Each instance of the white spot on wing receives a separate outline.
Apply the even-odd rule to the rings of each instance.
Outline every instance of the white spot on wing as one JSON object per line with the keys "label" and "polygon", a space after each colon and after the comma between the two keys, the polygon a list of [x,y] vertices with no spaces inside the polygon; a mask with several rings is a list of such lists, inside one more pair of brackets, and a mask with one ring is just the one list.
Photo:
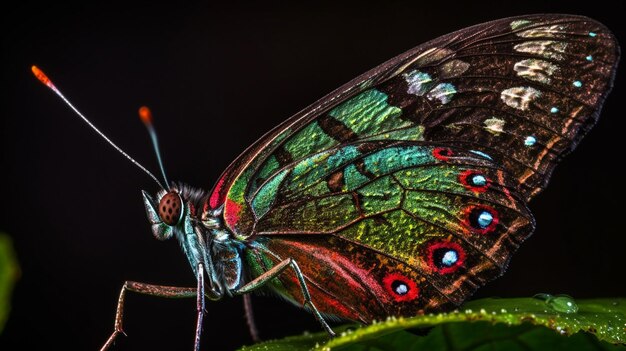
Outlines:
{"label": "white spot on wing", "polygon": [[516,20],[510,23],[510,25],[511,29],[514,30],[530,25],[532,22],[528,20]]}
{"label": "white spot on wing", "polygon": [[440,83],[425,96],[431,101],[436,99],[440,101],[441,104],[445,104],[449,103],[454,95],[457,91],[453,85],[449,83]]}
{"label": "white spot on wing", "polygon": [[547,40],[536,40],[534,41],[529,41],[518,44],[514,46],[514,50],[519,52],[540,55],[547,58],[551,58],[561,60],[564,58],[563,54],[568,44],[564,42],[553,41]]}
{"label": "white spot on wing", "polygon": [[530,87],[514,87],[502,91],[501,96],[502,101],[507,105],[513,108],[524,111],[528,109],[530,102],[541,96],[541,92],[534,88]]}
{"label": "white spot on wing", "polygon": [[488,119],[487,119],[483,122],[485,126],[484,128],[489,132],[497,136],[498,135],[503,132],[504,124],[505,126],[505,121],[501,119],[495,118],[497,117],[493,117]]}
{"label": "white spot on wing", "polygon": [[431,88],[434,83],[432,79],[429,74],[415,70],[414,70],[406,74],[403,74],[403,76],[408,85],[407,93],[412,94],[418,96],[422,96]]}
{"label": "white spot on wing", "polygon": [[558,66],[546,61],[537,59],[526,59],[516,63],[514,66],[514,69],[517,73],[517,75],[524,78],[542,83],[549,84],[551,80],[550,76],[558,70]]}
{"label": "white spot on wing", "polygon": [[457,60],[452,60],[447,62],[440,67],[439,72],[439,79],[445,79],[458,76],[462,74],[470,68],[470,64],[461,60],[455,59]]}
{"label": "white spot on wing", "polygon": [[563,30],[563,26],[559,25],[553,25],[547,26],[538,27],[518,32],[517,35],[521,37],[527,38],[546,37],[556,37],[560,34],[564,34]]}

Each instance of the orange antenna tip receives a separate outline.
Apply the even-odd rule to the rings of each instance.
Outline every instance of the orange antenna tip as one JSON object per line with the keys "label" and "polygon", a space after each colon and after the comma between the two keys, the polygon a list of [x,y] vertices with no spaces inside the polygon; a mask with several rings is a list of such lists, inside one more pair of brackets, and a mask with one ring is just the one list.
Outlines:
{"label": "orange antenna tip", "polygon": [[159,166],[161,170],[166,187],[165,189],[170,189],[170,185],[167,178],[163,164],[158,144],[157,135],[154,127],[152,123],[152,114],[150,109],[146,106],[141,106],[139,109],[139,116],[142,121],[146,127],[152,141],[155,152]]}
{"label": "orange antenna tip", "polygon": [[152,123],[152,115],[151,111],[148,107],[144,106],[143,106],[139,108],[139,116],[143,123],[147,125],[151,125]]}
{"label": "orange antenna tip", "polygon": [[38,66],[32,65],[31,69],[36,78],[42,83],[49,87],[53,87],[53,85],[49,78],[46,76],[44,72],[37,67]]}

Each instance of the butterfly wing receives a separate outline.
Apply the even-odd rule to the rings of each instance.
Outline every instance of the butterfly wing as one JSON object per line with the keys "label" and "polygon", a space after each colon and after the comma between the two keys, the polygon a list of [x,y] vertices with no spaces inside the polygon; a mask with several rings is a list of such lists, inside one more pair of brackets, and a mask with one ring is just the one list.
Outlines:
{"label": "butterfly wing", "polygon": [[433,52],[433,62],[410,67],[408,71],[381,84],[378,88],[387,94],[392,105],[411,110],[415,123],[424,126],[426,139],[476,150],[489,155],[517,178],[521,192],[528,200],[544,188],[558,160],[573,149],[597,120],[603,102],[611,87],[619,54],[619,48],[614,38],[606,28],[585,18],[556,16],[537,17],[531,16],[495,23],[456,40],[447,41],[445,47]]}
{"label": "butterfly wing", "polygon": [[[313,155],[284,169],[264,182],[253,197],[252,208],[258,219],[255,226],[255,245],[264,249],[248,251],[247,258],[254,275],[258,275],[281,260],[291,258],[297,261],[320,311],[345,318],[367,322],[387,315],[409,315],[447,305],[457,305],[478,287],[503,272],[512,254],[523,240],[532,233],[534,223],[522,197],[516,193],[516,181],[491,161],[466,150],[438,146],[427,142],[366,142],[355,143]],[[300,288],[294,273],[281,275],[273,288],[295,302],[302,302]]]}
{"label": "butterfly wing", "polygon": [[[207,207],[223,209],[224,224],[240,239],[251,237],[283,257],[288,256],[301,261],[315,258],[298,246],[326,247],[321,242],[337,244],[337,255],[359,263],[339,267],[323,257],[307,263],[330,272],[329,267],[351,273],[367,267],[379,277],[402,275],[422,284],[424,301],[414,304],[422,310],[448,302],[458,304],[479,285],[500,274],[518,243],[532,232],[532,221],[523,204],[544,187],[558,159],[574,148],[586,131],[595,123],[603,101],[611,86],[620,50],[611,33],[604,26],[585,17],[562,15],[536,15],[505,19],[478,25],[438,38],[397,57],[348,83],[271,131],[242,154],[224,173],[212,191]],[[431,169],[409,163],[425,151],[416,149],[400,156],[404,161],[379,159],[377,166],[397,166],[406,161],[405,168],[429,191],[415,191],[404,186],[397,167],[390,173],[374,173],[368,156],[388,152],[398,145],[431,148],[431,156],[440,161],[455,161],[455,155],[462,155],[464,166],[445,163]],[[447,254],[436,248],[465,250],[463,273],[453,279],[427,264],[432,255]],[[468,194],[447,191],[454,178],[456,186],[476,177],[471,171],[479,171],[495,187],[481,192],[466,188]],[[481,219],[499,228],[491,235],[468,235]],[[306,272],[310,283],[322,290],[329,283],[312,268]],[[383,191],[361,203],[364,190]],[[296,289],[278,289],[288,296],[297,296]],[[385,241],[387,246],[371,246],[368,240]],[[426,238],[450,241],[441,243],[427,244]],[[380,264],[377,269],[371,267],[367,255]],[[366,310],[357,312],[360,319],[369,320]],[[335,242],[342,240],[350,242],[346,247]],[[364,290],[376,287],[363,283]],[[344,300],[350,298],[336,290]],[[385,289],[386,279],[378,290]]]}
{"label": "butterfly wing", "polygon": [[601,24],[585,17],[566,15],[532,15],[498,20],[457,31],[419,46],[383,64],[346,84],[281,124],[250,147],[225,171],[213,190],[209,204],[213,209],[225,204],[224,216],[228,227],[241,235],[250,235],[254,221],[249,204],[249,197],[258,183],[281,168],[310,154],[328,149],[349,141],[368,139],[424,140],[443,141],[489,155],[517,178],[521,192],[528,200],[544,187],[558,159],[572,150],[597,119],[603,102],[611,87],[619,55],[619,48],[612,34]]}

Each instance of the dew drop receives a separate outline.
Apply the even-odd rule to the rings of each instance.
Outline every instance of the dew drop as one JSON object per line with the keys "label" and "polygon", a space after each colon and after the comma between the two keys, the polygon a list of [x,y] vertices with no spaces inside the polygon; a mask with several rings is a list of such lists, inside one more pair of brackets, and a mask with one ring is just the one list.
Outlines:
{"label": "dew drop", "polygon": [[548,294],[537,294],[533,297],[544,301],[548,307],[555,311],[561,313],[572,314],[578,312],[578,306],[573,298],[569,296],[565,295],[559,295],[555,296]]}
{"label": "dew drop", "polygon": [[570,314],[578,312],[578,306],[574,300],[574,299],[568,296],[557,296],[545,302],[551,307],[551,308],[558,312]]}

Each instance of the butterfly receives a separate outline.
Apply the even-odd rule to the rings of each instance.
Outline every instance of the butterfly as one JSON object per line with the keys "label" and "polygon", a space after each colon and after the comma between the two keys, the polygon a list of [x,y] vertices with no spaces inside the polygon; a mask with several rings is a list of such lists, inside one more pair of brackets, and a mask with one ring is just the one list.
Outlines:
{"label": "butterfly", "polygon": [[[126,281],[120,295],[114,331],[102,349],[108,349],[122,330],[123,305],[127,290],[165,297],[196,297],[198,309],[195,349],[199,349],[205,299],[215,300],[243,294],[247,312],[251,303],[247,294],[264,288],[311,312],[330,335],[335,335],[326,320],[333,317],[366,323],[389,316],[409,316],[458,306],[480,286],[503,274],[513,253],[532,233],[536,224],[526,204],[545,187],[557,162],[573,149],[598,119],[603,102],[611,88],[619,56],[619,46],[610,31],[600,23],[582,16],[543,14],[502,19],[470,27],[427,42],[359,76],[274,128],[241,154],[223,173],[210,192],[167,180],[155,196],[143,191],[143,200],[154,237],[160,240],[177,239],[197,278],[197,287],[181,288]],[[149,110],[140,111],[142,118],[150,130],[158,156],[158,148]],[[42,72],[33,67],[36,76],[66,100]]]}

